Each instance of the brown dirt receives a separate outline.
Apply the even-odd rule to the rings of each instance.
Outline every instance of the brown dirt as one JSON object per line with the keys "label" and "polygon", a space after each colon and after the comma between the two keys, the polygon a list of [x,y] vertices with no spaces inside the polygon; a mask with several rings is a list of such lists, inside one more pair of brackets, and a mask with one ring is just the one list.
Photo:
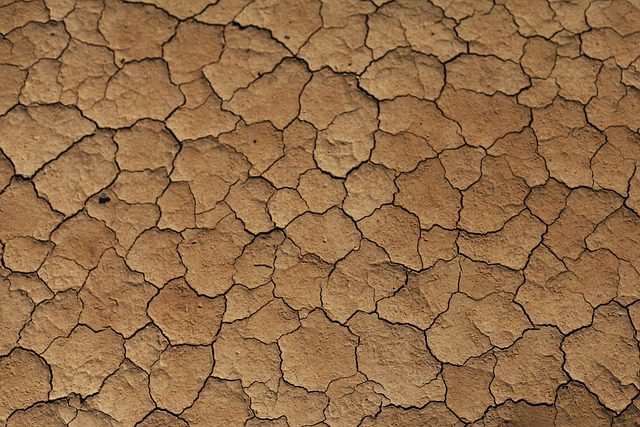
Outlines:
{"label": "brown dirt", "polygon": [[625,0],[0,0],[0,424],[9,427],[245,427],[580,426],[640,427],[640,1]]}

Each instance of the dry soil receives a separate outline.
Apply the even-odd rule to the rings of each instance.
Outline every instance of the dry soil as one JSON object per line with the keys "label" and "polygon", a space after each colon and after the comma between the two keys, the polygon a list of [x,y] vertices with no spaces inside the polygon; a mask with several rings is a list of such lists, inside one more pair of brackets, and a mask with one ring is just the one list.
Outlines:
{"label": "dry soil", "polygon": [[640,403],[640,0],[0,0],[0,424],[9,427],[302,427],[512,426],[517,427],[640,426]]}

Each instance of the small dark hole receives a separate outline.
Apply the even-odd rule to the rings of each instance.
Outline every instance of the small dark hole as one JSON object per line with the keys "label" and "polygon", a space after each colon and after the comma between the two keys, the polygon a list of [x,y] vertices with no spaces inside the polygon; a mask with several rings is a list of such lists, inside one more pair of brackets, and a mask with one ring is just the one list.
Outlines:
{"label": "small dark hole", "polygon": [[99,202],[100,204],[104,204],[110,201],[111,200],[110,197],[104,195],[99,197]]}

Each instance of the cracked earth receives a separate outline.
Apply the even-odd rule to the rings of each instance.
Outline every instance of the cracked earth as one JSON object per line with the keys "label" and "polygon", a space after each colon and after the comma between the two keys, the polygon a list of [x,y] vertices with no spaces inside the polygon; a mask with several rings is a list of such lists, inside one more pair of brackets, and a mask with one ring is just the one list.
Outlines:
{"label": "cracked earth", "polygon": [[0,0],[0,423],[7,427],[157,427],[244,426],[248,427],[575,426],[640,426],[640,0]]}

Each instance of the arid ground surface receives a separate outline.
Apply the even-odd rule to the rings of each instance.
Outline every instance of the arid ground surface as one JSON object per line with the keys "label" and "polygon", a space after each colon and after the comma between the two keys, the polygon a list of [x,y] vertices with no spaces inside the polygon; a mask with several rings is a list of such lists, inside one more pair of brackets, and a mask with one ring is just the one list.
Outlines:
{"label": "arid ground surface", "polygon": [[640,426],[640,420],[640,40],[640,0],[0,0],[0,425],[15,427],[234,427],[593,426]]}

